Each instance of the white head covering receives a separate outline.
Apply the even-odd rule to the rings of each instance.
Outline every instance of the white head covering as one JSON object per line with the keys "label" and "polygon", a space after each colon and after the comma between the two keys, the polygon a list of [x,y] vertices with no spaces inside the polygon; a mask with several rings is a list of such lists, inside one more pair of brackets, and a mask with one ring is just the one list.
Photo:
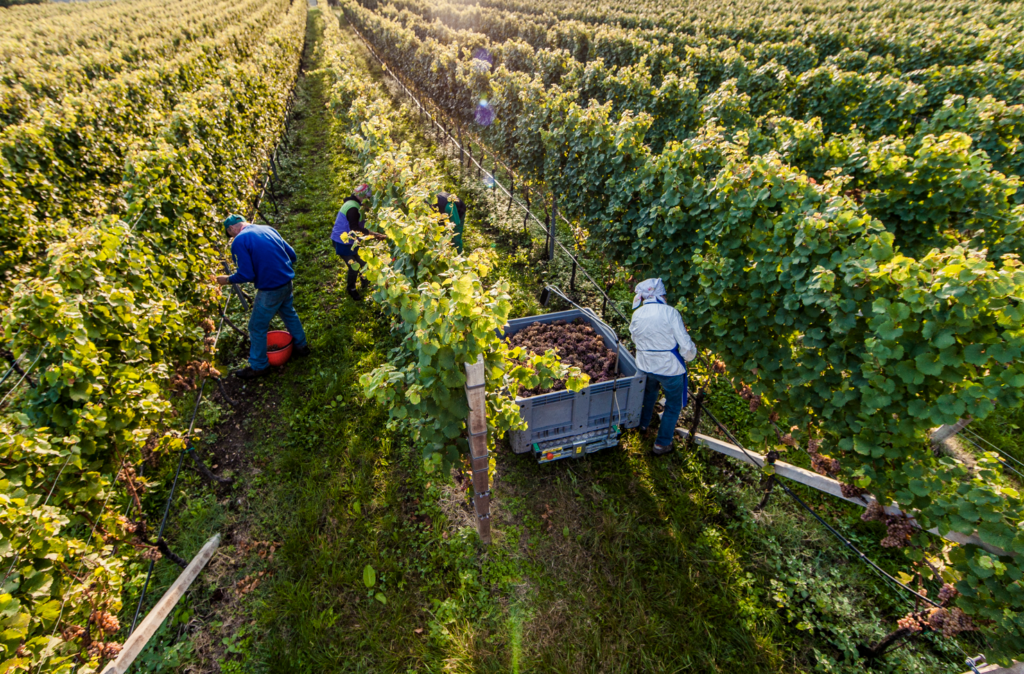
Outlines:
{"label": "white head covering", "polygon": [[637,285],[635,289],[636,294],[634,298],[632,307],[635,311],[643,302],[660,298],[664,298],[667,293],[660,277],[645,280]]}

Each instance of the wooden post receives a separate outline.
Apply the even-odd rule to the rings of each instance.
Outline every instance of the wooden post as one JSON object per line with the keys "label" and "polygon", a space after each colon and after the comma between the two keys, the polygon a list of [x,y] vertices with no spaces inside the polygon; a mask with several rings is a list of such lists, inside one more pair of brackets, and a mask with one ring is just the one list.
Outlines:
{"label": "wooden post", "polygon": [[548,242],[548,260],[554,260],[555,258],[556,230],[557,214],[557,198],[553,193],[552,198],[551,217],[550,215]]}
{"label": "wooden post", "polygon": [[933,446],[937,445],[959,433],[964,428],[972,421],[972,416],[966,416],[954,424],[947,424],[939,427],[930,432],[929,438]]}
{"label": "wooden post", "polygon": [[483,355],[480,355],[475,363],[465,363],[466,383],[465,388],[470,411],[467,424],[469,436],[476,522],[481,541],[486,544],[491,544],[490,517],[490,492],[488,482],[489,455],[487,448],[487,429],[485,399],[486,393]]}
{"label": "wooden post", "polygon": [[102,674],[125,674],[135,660],[193,582],[212,557],[220,545],[220,534],[216,534],[208,541],[131,635],[127,639],[117,658],[102,670]]}
{"label": "wooden post", "polygon": [[936,456],[940,454],[950,457],[964,465],[973,474],[977,468],[977,458],[970,452],[966,450],[957,435],[962,430],[972,421],[972,417],[968,415],[955,423],[943,425],[929,432],[929,438],[932,449]]}

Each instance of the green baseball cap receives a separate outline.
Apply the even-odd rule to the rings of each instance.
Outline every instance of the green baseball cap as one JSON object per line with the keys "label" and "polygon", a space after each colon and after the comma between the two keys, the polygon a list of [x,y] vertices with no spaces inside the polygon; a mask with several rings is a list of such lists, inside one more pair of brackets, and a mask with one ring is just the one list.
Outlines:
{"label": "green baseball cap", "polygon": [[223,221],[223,225],[226,234],[229,227],[238,224],[247,222],[243,216],[236,214],[231,214]]}

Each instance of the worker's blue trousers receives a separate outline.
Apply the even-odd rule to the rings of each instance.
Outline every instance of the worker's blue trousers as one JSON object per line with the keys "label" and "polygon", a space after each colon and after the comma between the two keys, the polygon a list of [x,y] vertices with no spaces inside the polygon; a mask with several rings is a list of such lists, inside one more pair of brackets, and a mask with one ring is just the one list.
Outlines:
{"label": "worker's blue trousers", "polygon": [[293,348],[301,348],[306,345],[306,337],[301,323],[293,305],[292,281],[281,287],[271,290],[259,290],[254,300],[252,313],[248,325],[251,344],[249,360],[250,367],[254,370],[262,370],[270,366],[267,356],[267,334],[271,320],[275,314],[279,314],[293,339]]}
{"label": "worker's blue trousers", "polygon": [[671,445],[674,437],[674,432],[680,415],[687,402],[687,392],[688,382],[686,373],[674,376],[661,375],[645,372],[647,379],[640,422],[640,428],[645,429],[649,426],[653,418],[654,406],[658,398],[659,388],[663,391],[666,399],[665,406],[658,434],[655,443],[660,446],[666,447]]}

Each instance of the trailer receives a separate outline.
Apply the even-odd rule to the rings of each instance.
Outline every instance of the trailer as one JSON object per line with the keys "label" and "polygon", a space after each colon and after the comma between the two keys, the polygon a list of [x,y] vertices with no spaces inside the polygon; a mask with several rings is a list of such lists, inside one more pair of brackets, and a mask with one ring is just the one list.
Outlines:
{"label": "trailer", "polygon": [[518,454],[532,453],[541,464],[565,458],[581,458],[587,454],[618,445],[621,432],[639,424],[646,381],[646,376],[638,369],[635,359],[619,342],[613,330],[588,309],[565,311],[514,319],[505,328],[502,338],[508,338],[534,322],[551,323],[560,320],[570,322],[582,317],[602,338],[607,348],[618,351],[619,375],[616,379],[591,385],[576,392],[570,390],[556,391],[515,400],[528,429],[511,433],[512,450]]}

